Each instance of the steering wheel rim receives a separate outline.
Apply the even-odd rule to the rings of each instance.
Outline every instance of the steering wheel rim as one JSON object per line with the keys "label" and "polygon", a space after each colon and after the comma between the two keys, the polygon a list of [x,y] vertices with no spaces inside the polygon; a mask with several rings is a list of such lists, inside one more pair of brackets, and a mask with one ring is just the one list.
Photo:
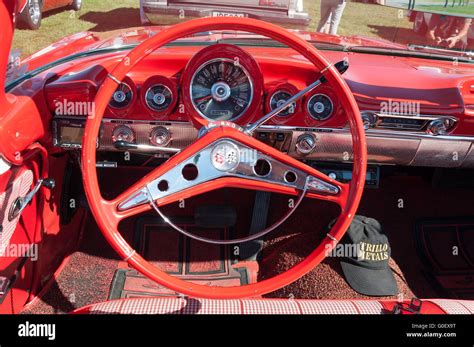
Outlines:
{"label": "steering wheel rim", "polygon": [[[319,52],[314,46],[284,29],[269,23],[247,18],[202,18],[180,23],[161,32],[134,48],[111,72],[101,86],[96,96],[94,113],[88,117],[83,137],[82,162],[84,189],[93,215],[101,231],[108,242],[120,256],[134,268],[152,280],[179,293],[196,297],[224,299],[259,296],[279,289],[297,280],[319,264],[334,247],[347,230],[358,208],[365,182],[367,159],[365,135],[357,104],[349,88],[338,72]],[[100,191],[96,169],[96,143],[102,119],[109,100],[119,83],[131,69],[143,59],[157,49],[168,43],[185,36],[200,32],[214,30],[237,30],[251,32],[277,40],[298,52],[311,62],[318,71],[322,72],[340,98],[347,115],[353,144],[353,174],[351,183],[344,199],[346,203],[332,229],[318,246],[303,261],[286,271],[271,278],[249,285],[234,287],[212,287],[191,283],[172,276],[158,269],[142,257],[127,243],[118,230],[118,223],[128,216],[118,211],[116,201],[104,200]],[[214,136],[240,136],[237,130],[223,127],[220,131],[213,131]],[[277,150],[267,149],[272,155],[279,156],[293,165],[303,164],[292,158],[285,158],[283,154]],[[219,182],[209,182],[210,187],[219,187]],[[242,139],[252,144],[253,139]],[[166,163],[161,166],[166,168]]]}

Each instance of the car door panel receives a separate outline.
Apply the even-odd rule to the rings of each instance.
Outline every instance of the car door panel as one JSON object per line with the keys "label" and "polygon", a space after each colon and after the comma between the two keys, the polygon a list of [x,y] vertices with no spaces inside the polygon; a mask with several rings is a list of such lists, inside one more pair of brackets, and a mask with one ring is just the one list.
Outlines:
{"label": "car door panel", "polygon": [[10,214],[17,199],[25,196],[32,188],[39,175],[37,159],[33,159],[23,165],[14,167],[7,172],[0,176],[0,218],[0,263],[0,277],[9,284],[4,289],[4,294],[0,296],[0,313],[14,313],[19,312],[28,300],[32,285],[35,263],[38,254],[37,243],[40,236],[38,230],[37,198],[35,197],[18,216],[14,217]]}

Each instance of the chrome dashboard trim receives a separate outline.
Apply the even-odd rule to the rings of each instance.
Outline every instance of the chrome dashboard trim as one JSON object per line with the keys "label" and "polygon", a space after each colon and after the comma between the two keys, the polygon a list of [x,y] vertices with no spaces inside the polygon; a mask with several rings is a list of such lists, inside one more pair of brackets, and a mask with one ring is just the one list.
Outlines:
{"label": "chrome dashboard trim", "polygon": [[[380,136],[384,137],[386,136],[402,138],[412,138],[414,137],[422,139],[424,138],[457,141],[474,141],[474,136],[456,135],[438,135],[436,136],[418,132],[410,132],[404,131],[404,132],[388,130],[374,129],[370,129],[365,132],[367,136]],[[263,125],[259,127],[259,130],[274,131],[303,131],[321,133],[339,133],[350,134],[350,130],[347,128],[328,128],[306,127],[299,127],[279,125]]]}
{"label": "chrome dashboard trim", "polygon": [[[414,166],[449,167],[474,168],[474,136],[442,135],[434,136],[426,133],[375,129],[368,129],[366,133],[369,163],[379,164]],[[303,160],[316,160],[342,162],[351,162],[352,154],[352,137],[348,128],[329,128],[297,127],[274,125],[263,125],[258,130],[268,132],[288,132],[292,134],[292,138],[288,151],[291,156]],[[296,151],[296,139],[303,133],[310,133],[316,136],[317,142],[315,150],[310,155],[302,155]]]}
{"label": "chrome dashboard trim", "polygon": [[[134,131],[135,137],[135,144],[144,149],[144,153],[148,149],[154,149],[158,150],[159,146],[154,145],[150,140],[150,134],[152,133],[153,129],[160,126],[166,128],[170,134],[170,140],[166,146],[162,146],[160,147],[171,149],[182,149],[190,145],[197,137],[197,130],[189,123],[185,122],[151,121],[113,119],[102,119],[102,132],[99,143],[99,150],[108,150],[117,151],[112,140],[112,134],[115,127],[122,125],[126,125]],[[170,151],[162,151],[165,153]]]}
{"label": "chrome dashboard trim", "polygon": [[[452,121],[452,125],[450,130],[458,123],[458,118],[448,115],[417,114],[390,113],[379,112],[371,110],[360,110],[361,117],[368,114],[373,115],[375,120],[375,124],[371,125],[370,128],[375,129],[386,129],[398,131],[413,132],[426,132],[425,128],[427,127],[431,121],[436,120],[448,119]],[[416,129],[412,129],[406,128],[401,124],[396,125],[384,124],[385,119],[414,120],[418,120],[424,122]]]}
{"label": "chrome dashboard trim", "polygon": [[[367,129],[366,134],[369,162],[374,164],[385,165],[424,166],[445,167],[474,168],[474,136],[450,135],[434,135],[418,132],[372,129]],[[284,133],[289,134],[288,138],[283,147],[279,149],[300,160],[311,160],[350,163],[352,154],[352,138],[349,128],[333,128],[299,127],[280,125],[261,125],[257,130],[256,137],[261,132]],[[197,139],[198,132],[191,123],[172,121],[155,121],[112,119],[104,119],[100,137],[99,150],[112,151],[117,151],[111,139],[111,133],[114,127],[123,124],[128,125],[135,131],[138,145],[150,145],[149,134],[154,127],[163,126],[170,131],[172,138],[167,147],[184,149]],[[296,152],[296,140],[303,133],[310,133],[316,137],[317,144],[315,150],[306,156]]]}

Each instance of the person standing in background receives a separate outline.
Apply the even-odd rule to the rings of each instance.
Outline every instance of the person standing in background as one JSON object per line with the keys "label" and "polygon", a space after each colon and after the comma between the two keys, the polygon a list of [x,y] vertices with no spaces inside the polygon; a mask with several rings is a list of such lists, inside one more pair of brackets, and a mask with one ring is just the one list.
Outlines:
{"label": "person standing in background", "polygon": [[337,34],[338,27],[346,4],[346,0],[321,0],[320,13],[320,20],[317,29],[318,32],[324,33],[328,33],[333,35]]}
{"label": "person standing in background", "polygon": [[468,18],[433,14],[428,24],[428,28],[426,36],[428,40],[428,44],[444,47],[449,49],[454,48],[465,50],[468,46],[468,35],[470,27],[472,23],[472,19]]}

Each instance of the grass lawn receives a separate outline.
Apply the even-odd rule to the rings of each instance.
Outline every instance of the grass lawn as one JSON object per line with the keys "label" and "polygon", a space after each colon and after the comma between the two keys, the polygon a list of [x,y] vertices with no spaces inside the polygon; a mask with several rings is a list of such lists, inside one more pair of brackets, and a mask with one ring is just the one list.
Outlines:
{"label": "grass lawn", "polygon": [[68,9],[60,9],[44,13],[42,23],[39,30],[22,30],[16,29],[13,44],[13,49],[19,49],[22,57],[25,57],[49,45],[65,36],[83,31],[103,32],[105,31],[136,26],[140,26],[139,11],[139,0],[84,0],[81,11],[76,12]]}
{"label": "grass lawn", "polygon": [[452,13],[450,14],[457,15],[461,14],[469,16],[474,16],[474,7],[473,5],[465,6],[461,7],[461,6],[452,7],[450,6],[444,7],[444,5],[418,5],[415,7],[421,11],[428,11],[437,12],[441,14]]}
{"label": "grass lawn", "polygon": [[[82,11],[76,12],[66,9],[61,9],[45,13],[40,30],[35,31],[25,30],[16,30],[13,44],[13,48],[19,50],[22,57],[30,55],[67,35],[87,30],[100,34],[108,31],[131,27],[141,26],[139,15],[139,0],[84,0]],[[360,35],[376,37],[404,43],[411,42],[416,42],[417,38],[411,30],[412,25],[406,17],[404,11],[393,8],[378,5],[353,2],[348,2],[343,15],[338,34],[345,35]],[[311,16],[313,20],[308,30],[315,30],[319,20],[320,12],[320,1],[305,0],[305,9]],[[177,18],[164,16],[161,24],[171,24],[177,22]]]}

